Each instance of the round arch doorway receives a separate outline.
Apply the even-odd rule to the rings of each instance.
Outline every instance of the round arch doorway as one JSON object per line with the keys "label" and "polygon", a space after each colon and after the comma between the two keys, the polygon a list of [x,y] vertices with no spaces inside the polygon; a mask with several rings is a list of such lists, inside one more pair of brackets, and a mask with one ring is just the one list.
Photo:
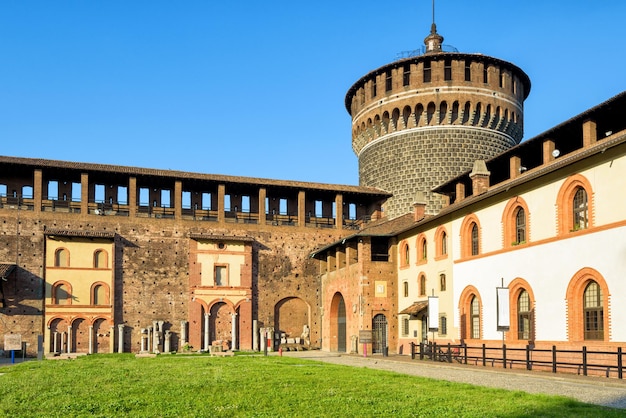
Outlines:
{"label": "round arch doorway", "polygon": [[346,352],[346,337],[347,331],[346,310],[344,298],[338,291],[333,297],[331,305],[330,317],[330,330],[331,342],[330,347],[331,351]]}
{"label": "round arch doorway", "polygon": [[373,317],[372,323],[372,350],[373,354],[379,353],[380,354],[385,354],[385,351],[388,345],[387,338],[388,325],[386,316],[382,314],[378,314]]}

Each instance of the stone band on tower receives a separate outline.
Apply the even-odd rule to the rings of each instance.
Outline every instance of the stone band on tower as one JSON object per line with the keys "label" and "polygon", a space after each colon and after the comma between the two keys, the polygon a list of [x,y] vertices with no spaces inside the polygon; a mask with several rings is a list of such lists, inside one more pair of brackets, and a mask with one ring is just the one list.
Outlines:
{"label": "stone band on tower", "polygon": [[430,35],[424,39],[425,47],[421,54],[393,62],[368,73],[356,82],[346,93],[345,106],[352,119],[352,144],[359,161],[359,182],[361,186],[377,187],[393,194],[384,206],[386,217],[393,218],[412,211],[416,192],[423,192],[427,201],[426,214],[437,213],[444,205],[444,198],[431,192],[434,187],[470,169],[475,161],[488,159],[519,143],[523,135],[523,103],[530,91],[530,79],[520,68],[506,61],[484,55],[443,51],[443,37],[438,34],[433,22]]}

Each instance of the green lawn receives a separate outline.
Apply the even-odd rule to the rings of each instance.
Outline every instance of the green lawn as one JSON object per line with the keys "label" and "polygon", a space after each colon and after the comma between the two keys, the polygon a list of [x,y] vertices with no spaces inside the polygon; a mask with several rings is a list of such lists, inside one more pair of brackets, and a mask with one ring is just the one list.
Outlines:
{"label": "green lawn", "polygon": [[288,357],[246,355],[221,358],[196,355],[163,355],[156,358],[137,358],[129,354],[84,356],[74,360],[31,361],[0,369],[0,417],[3,417],[288,417],[442,417],[598,417],[623,417],[626,412],[584,404],[570,399],[484,388],[362,368],[347,367]]}

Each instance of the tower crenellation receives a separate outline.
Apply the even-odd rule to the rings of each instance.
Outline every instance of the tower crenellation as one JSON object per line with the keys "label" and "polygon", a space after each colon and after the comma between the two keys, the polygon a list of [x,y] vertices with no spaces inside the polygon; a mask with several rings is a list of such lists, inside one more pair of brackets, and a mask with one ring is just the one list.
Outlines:
{"label": "tower crenellation", "polygon": [[443,52],[443,39],[433,22],[430,33],[424,40],[424,53],[395,61],[370,72],[357,81],[346,94],[345,106],[352,119],[352,147],[359,160],[359,181],[362,186],[378,187],[393,194],[384,207],[387,216],[392,218],[411,211],[415,192],[424,192],[427,202],[427,213],[437,213],[445,201],[430,190],[450,178],[470,169],[474,161],[488,159],[520,142],[523,135],[523,103],[530,91],[530,79],[522,70],[513,64],[490,56],[455,52]]}

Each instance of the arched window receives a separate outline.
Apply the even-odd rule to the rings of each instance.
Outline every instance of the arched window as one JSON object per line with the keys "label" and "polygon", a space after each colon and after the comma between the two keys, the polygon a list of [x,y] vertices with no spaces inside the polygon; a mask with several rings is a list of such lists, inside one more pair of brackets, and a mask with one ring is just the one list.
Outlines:
{"label": "arched window", "polygon": [[610,294],[606,281],[598,271],[592,268],[586,267],[578,271],[569,282],[566,296],[567,308],[568,340],[573,341],[595,340],[608,341],[608,333],[604,331],[611,328],[611,316],[606,314],[609,310]]}
{"label": "arched window", "polygon": [[567,179],[561,187],[557,199],[558,217],[558,230],[559,234],[566,234],[580,230],[589,228],[593,226],[593,196],[591,184],[584,176],[577,174]]}
{"label": "arched window", "polygon": [[419,296],[425,296],[426,294],[426,279],[425,275],[421,274],[419,278]]}
{"label": "arched window", "polygon": [[524,209],[520,207],[517,211],[515,216],[516,234],[516,241],[518,244],[526,242],[526,217]]}
{"label": "arched window", "polygon": [[535,300],[531,285],[522,278],[518,277],[511,281],[509,285],[509,314],[511,319],[510,324],[510,332],[506,333],[507,340],[524,340],[531,341],[535,339],[534,322],[535,322],[534,313]]}
{"label": "arched window", "polygon": [[403,284],[403,295],[404,297],[408,297],[409,295],[409,285],[407,281],[404,281]]}
{"label": "arched window", "polygon": [[474,296],[471,301],[470,306],[470,322],[471,326],[470,333],[470,338],[476,339],[480,339],[480,305],[478,299]]}
{"label": "arched window", "polygon": [[444,274],[440,274],[440,291],[446,291],[446,275]]}
{"label": "arched window", "polygon": [[470,338],[476,339],[480,339],[480,306],[479,301],[476,296],[473,296],[470,303]]}
{"label": "arched window", "polygon": [[481,338],[481,307],[482,305],[480,295],[476,287],[470,285],[463,289],[459,298],[460,328],[460,333],[461,339],[477,339]]}
{"label": "arched window", "polygon": [[446,230],[442,225],[435,232],[435,260],[438,260],[446,258],[448,254],[448,238]]}
{"label": "arched window", "polygon": [[584,188],[578,187],[575,193],[572,204],[572,215],[573,221],[572,230],[577,231],[575,230],[586,229],[588,226],[588,203],[587,194]]}
{"label": "arched window", "polygon": [[69,253],[68,249],[60,248],[55,251],[54,264],[55,267],[68,267],[69,265]]}
{"label": "arched window", "polygon": [[517,300],[518,334],[518,339],[523,340],[527,340],[531,339],[531,315],[530,298],[528,293],[526,290],[522,290],[519,295]]}
{"label": "arched window", "polygon": [[61,305],[71,304],[72,299],[71,298],[71,294],[72,290],[70,284],[65,282],[61,282],[56,284],[52,288],[52,304]]}
{"label": "arched window", "polygon": [[462,257],[470,257],[479,255],[481,251],[480,238],[480,225],[477,217],[473,214],[467,216],[463,221],[460,228],[461,242],[461,253]]}
{"label": "arched window", "polygon": [[478,227],[476,223],[473,223],[471,227],[471,255],[478,255],[479,253],[479,240]]}
{"label": "arched window", "polygon": [[503,226],[503,247],[514,246],[524,244],[529,241],[528,226],[528,206],[522,197],[517,196],[509,200],[503,212],[502,220]]}
{"label": "arched window", "polygon": [[426,237],[422,234],[420,234],[417,239],[418,257],[417,264],[426,262],[427,258],[427,242]]}
{"label": "arched window", "polygon": [[401,266],[405,267],[409,266],[410,260],[410,248],[407,242],[402,243],[402,250],[401,255],[402,253]]}
{"label": "arched window", "polygon": [[440,247],[441,251],[441,255],[446,255],[448,254],[447,241],[447,234],[444,230],[441,235]]}
{"label": "arched window", "polygon": [[590,281],[585,288],[583,297],[584,325],[584,340],[604,340],[604,312],[603,305],[602,290],[596,281]]}
{"label": "arched window", "polygon": [[108,259],[106,251],[102,250],[96,250],[94,253],[93,262],[94,268],[107,268],[108,266]]}
{"label": "arched window", "polygon": [[92,305],[108,305],[109,303],[108,291],[107,287],[101,284],[98,284],[93,287],[93,296]]}

